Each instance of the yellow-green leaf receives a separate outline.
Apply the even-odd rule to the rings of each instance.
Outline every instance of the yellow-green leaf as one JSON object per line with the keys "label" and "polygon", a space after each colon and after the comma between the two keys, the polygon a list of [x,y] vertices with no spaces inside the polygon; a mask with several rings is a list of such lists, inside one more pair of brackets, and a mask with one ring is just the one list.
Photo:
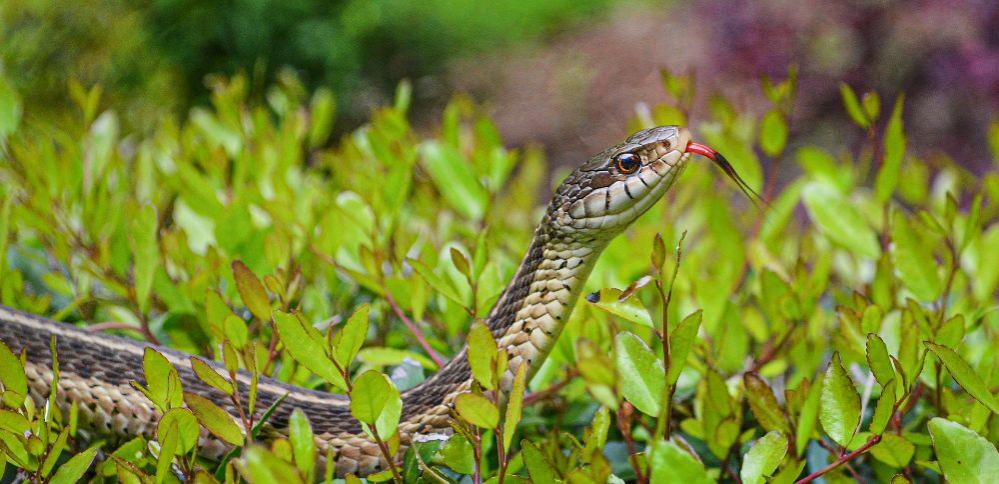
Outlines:
{"label": "yellow-green leaf", "polygon": [[939,358],[953,378],[973,397],[995,413],[999,414],[999,402],[989,389],[985,382],[978,376],[974,370],[963,358],[950,348],[929,342],[923,344]]}
{"label": "yellow-green leaf", "polygon": [[471,326],[468,336],[468,349],[466,353],[472,375],[478,383],[488,390],[494,389],[497,378],[496,371],[497,344],[487,326],[480,321],[476,321]]}
{"label": "yellow-green leaf", "polygon": [[326,346],[322,336],[314,327],[306,323],[297,313],[291,314],[276,310],[273,314],[273,319],[279,335],[287,350],[294,359],[314,373],[335,386],[342,391],[346,389],[346,382],[325,350]]}
{"label": "yellow-green leaf", "polygon": [[742,469],[740,471],[740,476],[744,484],[761,484],[765,482],[765,477],[772,475],[787,453],[788,447],[787,439],[778,431],[771,431],[756,441],[744,456]]}
{"label": "yellow-green leaf", "polygon": [[492,429],[496,428],[499,422],[499,411],[493,403],[481,395],[470,393],[465,393],[458,396],[455,401],[456,408],[460,416],[470,423],[484,429]]}
{"label": "yellow-green leaf", "polygon": [[664,394],[665,382],[665,372],[662,361],[655,355],[645,342],[630,332],[621,332],[615,338],[615,359],[621,394],[640,411],[650,416],[658,416],[661,409],[661,400]]}
{"label": "yellow-green leaf", "polygon": [[267,321],[271,315],[271,308],[266,291],[260,280],[242,261],[236,260],[231,265],[238,292],[244,303],[254,316],[263,321]]}
{"label": "yellow-green leaf", "polygon": [[957,423],[935,416],[927,425],[941,470],[948,481],[955,483],[984,483],[994,482],[995,477],[999,475],[999,453],[995,445],[977,433]]}
{"label": "yellow-green leaf", "polygon": [[210,400],[199,395],[191,393],[184,393],[184,401],[202,426],[212,434],[222,440],[233,445],[242,446],[244,442],[244,436],[239,426],[229,414]]}

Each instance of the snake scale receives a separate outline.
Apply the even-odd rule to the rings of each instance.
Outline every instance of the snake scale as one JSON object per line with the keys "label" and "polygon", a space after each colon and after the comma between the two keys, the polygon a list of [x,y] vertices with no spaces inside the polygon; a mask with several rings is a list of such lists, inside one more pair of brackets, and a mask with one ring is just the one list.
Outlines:
{"label": "snake scale", "polygon": [[[691,153],[712,154],[705,146],[690,142],[688,131],[672,125],[638,131],[620,144],[608,148],[574,170],[556,190],[519,268],[486,319],[501,348],[507,348],[511,362],[502,380],[507,390],[518,367],[526,363],[532,376],[551,349],[580,294],[590,272],[606,244],[661,198],[687,163]],[[58,401],[67,408],[76,401],[82,428],[99,435],[154,437],[159,412],[130,382],[146,383],[141,365],[146,342],[95,333],[0,306],[0,339],[15,352],[25,351],[30,396],[40,405],[46,400],[53,375],[49,341],[55,336],[59,364]],[[268,378],[260,378],[256,409],[265,409],[282,396],[288,395],[268,421],[271,432],[285,433],[290,413],[298,407],[308,415],[322,456],[331,447],[337,475],[366,475],[387,468],[378,445],[367,437],[350,413],[346,397],[293,386]],[[440,371],[402,395],[404,404],[399,430],[403,447],[417,439],[449,434],[452,404],[456,396],[469,390],[472,378],[464,349]],[[190,367],[190,355],[164,348],[157,348],[178,369],[184,390],[205,396],[235,416],[237,412],[228,397],[200,381]],[[200,444],[205,457],[218,458],[230,448],[203,430]],[[241,373],[239,386],[245,393],[250,377]]]}

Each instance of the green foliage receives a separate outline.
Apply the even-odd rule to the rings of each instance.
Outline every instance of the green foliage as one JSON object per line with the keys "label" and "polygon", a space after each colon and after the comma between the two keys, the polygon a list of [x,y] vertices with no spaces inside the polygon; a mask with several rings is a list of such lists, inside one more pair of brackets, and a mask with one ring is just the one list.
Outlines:
{"label": "green foliage", "polygon": [[[19,119],[23,104],[18,92],[0,90],[0,302],[77,325],[115,321],[114,330],[194,353],[190,360],[149,349],[143,360],[144,381],[134,383],[163,415],[153,436],[105,446],[99,463],[77,429],[82,410],[29,399],[22,357],[0,344],[0,443],[6,463],[35,480],[88,475],[142,482],[173,479],[311,482],[329,476],[314,465],[329,455],[315,442],[308,416],[292,412],[287,438],[261,433],[280,402],[259,409],[255,387],[262,374],[297,385],[348,394],[351,411],[393,467],[372,479],[447,480],[469,475],[487,479],[583,482],[626,480],[788,482],[819,472],[830,481],[851,477],[888,481],[897,475],[957,482],[994,471],[999,430],[995,389],[999,382],[996,246],[999,241],[999,172],[973,177],[948,161],[906,147],[902,96],[883,114],[879,96],[843,90],[847,110],[869,140],[856,150],[799,145],[788,121],[796,84],[793,70],[786,79],[761,85],[770,103],[761,113],[739,112],[724,97],[714,96],[704,122],[690,127],[730,158],[754,188],[771,186],[769,204],[756,212],[706,163],[694,160],[667,196],[606,249],[572,315],[543,365],[531,375],[504,351],[482,321],[521,261],[543,200],[544,160],[538,151],[505,149],[492,123],[463,97],[448,105],[438,133],[418,134],[408,124],[409,86],[401,86],[394,106],[375,111],[369,124],[323,149],[336,110],[327,90],[309,96],[289,83],[273,87],[269,107],[249,101],[247,80],[238,77],[213,83],[212,105],[180,121],[165,119],[145,134],[124,129],[113,111],[84,110],[80,120],[55,126]],[[438,369],[435,359],[455,358],[464,342],[475,382],[455,403],[453,438],[405,447],[399,433],[401,394]],[[650,124],[685,118],[693,98],[693,78],[664,73],[664,87],[679,104],[652,108]],[[218,463],[197,459],[197,432],[209,432],[235,447]],[[189,364],[221,403],[182,389],[175,366]],[[784,185],[767,183],[785,157],[802,169]]]}

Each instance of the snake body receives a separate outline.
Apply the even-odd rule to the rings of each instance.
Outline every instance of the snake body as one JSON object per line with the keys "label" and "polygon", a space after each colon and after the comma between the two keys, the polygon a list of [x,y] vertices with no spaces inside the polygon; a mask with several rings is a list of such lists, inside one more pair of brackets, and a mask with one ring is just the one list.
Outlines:
{"label": "snake body", "polygon": [[[501,381],[503,388],[508,390],[518,366],[528,364],[528,377],[535,372],[552,347],[579,296],[590,271],[607,243],[662,197],[687,162],[688,131],[671,126],[643,130],[600,153],[573,171],[555,192],[518,270],[485,320],[498,342],[510,355],[509,366]],[[145,383],[142,363],[146,342],[94,333],[0,306],[0,339],[15,352],[25,350],[29,394],[40,406],[47,397],[53,377],[50,341],[54,337],[60,371],[57,399],[62,407],[76,401],[82,426],[96,434],[154,437],[159,414],[151,402],[129,382]],[[308,415],[322,456],[331,447],[337,475],[366,475],[387,468],[378,445],[366,436],[350,412],[345,396],[305,389],[263,377],[259,381],[256,409],[265,409],[282,396],[288,395],[268,421],[269,431],[285,434],[290,414],[297,407]],[[436,374],[402,395],[404,405],[399,427],[401,445],[405,446],[418,439],[450,434],[449,420],[455,397],[469,390],[472,381],[465,348]],[[235,417],[238,413],[227,396],[203,383],[191,369],[190,355],[164,348],[156,347],[178,370],[184,390],[206,396]],[[205,457],[218,458],[231,448],[203,431],[199,444]],[[249,375],[239,374],[240,388],[245,393],[249,386]],[[224,374],[220,364],[214,367]]]}

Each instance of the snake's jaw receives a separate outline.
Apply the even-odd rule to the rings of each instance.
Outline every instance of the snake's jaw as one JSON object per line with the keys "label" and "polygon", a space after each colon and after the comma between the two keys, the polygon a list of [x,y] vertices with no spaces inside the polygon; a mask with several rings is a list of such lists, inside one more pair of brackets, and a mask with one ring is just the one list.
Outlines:
{"label": "snake's jaw", "polygon": [[[659,200],[686,165],[691,155],[685,149],[690,142],[690,133],[685,129],[674,126],[663,126],[637,132],[623,143],[601,153],[572,173],[558,189],[550,209],[550,215],[563,230],[580,234],[592,234],[594,238],[611,238],[624,229]],[[622,157],[626,157],[633,165],[627,166],[621,164]]]}

